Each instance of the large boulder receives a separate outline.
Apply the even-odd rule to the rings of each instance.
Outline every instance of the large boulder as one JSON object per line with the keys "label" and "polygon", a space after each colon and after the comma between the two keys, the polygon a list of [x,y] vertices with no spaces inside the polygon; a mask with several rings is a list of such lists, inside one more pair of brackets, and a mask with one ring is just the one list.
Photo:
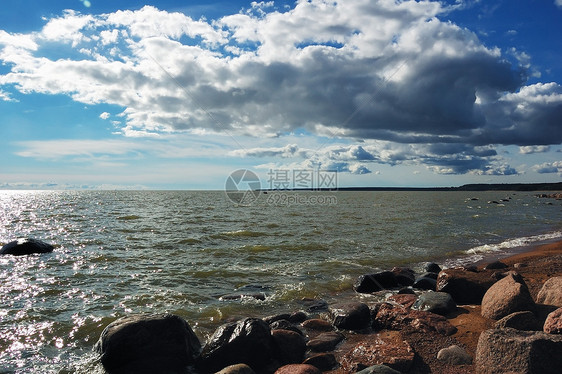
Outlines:
{"label": "large boulder", "polygon": [[146,373],[183,371],[187,365],[194,363],[201,349],[201,344],[187,322],[179,316],[164,314],[166,315],[135,315],[121,318],[108,325],[103,331],[94,349],[101,355],[101,362],[108,373]]}
{"label": "large boulder", "polygon": [[542,332],[534,332],[524,331],[508,328],[503,329],[493,329],[484,331],[480,336],[477,346],[475,361],[476,374],[497,374],[510,372],[521,373],[559,374],[562,366],[562,335],[553,335]]}
{"label": "large boulder", "polygon": [[512,313],[520,311],[533,311],[535,308],[535,304],[523,279],[519,274],[509,273],[507,276],[497,282],[488,289],[482,300],[481,313],[484,317],[496,320],[500,319]]}
{"label": "large boulder", "polygon": [[406,326],[422,332],[428,332],[433,331],[448,336],[454,334],[457,330],[454,326],[449,323],[445,317],[434,313],[423,311],[412,310],[399,306],[386,303],[376,304],[372,309],[373,322],[372,326],[374,330],[381,330],[385,329],[402,331]]}
{"label": "large boulder", "polygon": [[540,304],[553,305],[553,306],[562,307],[562,277],[554,277],[547,280],[543,285],[537,296],[536,302]]}
{"label": "large boulder", "polygon": [[47,243],[40,240],[29,238],[21,238],[14,241],[10,242],[3,246],[0,250],[0,255],[6,255],[8,254],[17,256],[26,255],[37,253],[48,253],[53,251],[54,249],[53,245]]}
{"label": "large boulder", "polygon": [[360,276],[356,281],[354,285],[354,290],[359,293],[371,293],[385,289],[397,288],[399,284],[394,273],[390,271],[384,271],[378,273],[368,274]]}
{"label": "large boulder", "polygon": [[281,364],[290,364],[301,363],[305,357],[306,345],[305,338],[299,333],[293,331],[280,329],[272,331],[272,335],[275,346],[275,356]]}
{"label": "large boulder", "polygon": [[274,353],[274,342],[269,325],[261,319],[255,318],[247,318],[235,323],[228,323],[221,326],[216,330],[202,350],[198,364],[199,367],[205,371],[211,371],[215,372],[227,366],[235,364],[244,363],[251,367],[254,371],[259,372],[272,361]]}
{"label": "large boulder", "polygon": [[502,318],[495,323],[495,328],[512,328],[520,330],[531,331],[536,331],[541,330],[539,322],[532,311],[521,311],[519,312],[512,313]]}
{"label": "large boulder", "polygon": [[413,305],[412,309],[431,312],[442,315],[446,315],[457,310],[457,306],[453,299],[448,293],[440,292],[427,292],[420,295]]}
{"label": "large boulder", "polygon": [[424,290],[435,290],[436,288],[437,281],[434,279],[430,277],[420,277],[415,280],[415,281],[412,286],[414,288]]}
{"label": "large boulder", "polygon": [[332,305],[330,308],[330,313],[333,319],[332,324],[339,329],[352,330],[360,330],[369,327],[371,321],[370,310],[366,304],[358,302],[352,302],[348,303]]}
{"label": "large boulder", "polygon": [[399,285],[404,286],[410,286],[414,283],[415,279],[415,273],[412,269],[404,267],[394,267],[391,271],[395,276],[395,278]]}
{"label": "large boulder", "polygon": [[338,332],[326,332],[319,335],[315,338],[308,341],[307,348],[314,352],[326,352],[334,350],[339,343],[345,339],[344,335]]}
{"label": "large boulder", "polygon": [[435,290],[449,293],[457,304],[480,304],[485,293],[497,280],[492,277],[492,271],[485,271],[475,272],[462,268],[456,268],[443,270],[439,273]]}
{"label": "large boulder", "polygon": [[559,308],[552,312],[549,313],[544,324],[543,329],[544,333],[555,334],[562,334],[562,308]]}

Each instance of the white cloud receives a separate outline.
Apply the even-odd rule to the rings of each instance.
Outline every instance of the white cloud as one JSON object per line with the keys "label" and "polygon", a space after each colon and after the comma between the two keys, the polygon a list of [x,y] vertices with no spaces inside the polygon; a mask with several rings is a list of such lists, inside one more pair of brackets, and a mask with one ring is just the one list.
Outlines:
{"label": "white cloud", "polygon": [[546,162],[538,165],[534,165],[533,168],[535,171],[541,174],[554,173],[558,173],[562,174],[562,161],[555,161],[553,162]]}
{"label": "white cloud", "polygon": [[104,112],[100,114],[99,118],[106,120],[107,119],[111,116],[111,114],[107,112]]}
{"label": "white cloud", "polygon": [[548,152],[550,150],[550,146],[523,146],[519,148],[519,153],[523,154],[542,153]]}
{"label": "white cloud", "polygon": [[562,0],[555,0],[554,2],[556,6],[561,7],[562,9]]}
{"label": "white cloud", "polygon": [[12,98],[10,94],[10,93],[4,91],[0,89],[0,101],[8,101],[17,102],[17,100]]}

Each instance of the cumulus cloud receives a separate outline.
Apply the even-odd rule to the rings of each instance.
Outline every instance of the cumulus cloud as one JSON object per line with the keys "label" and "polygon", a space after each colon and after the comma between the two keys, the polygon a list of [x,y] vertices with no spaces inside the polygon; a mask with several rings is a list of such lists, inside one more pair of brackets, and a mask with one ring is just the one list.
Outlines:
{"label": "cumulus cloud", "polygon": [[[352,172],[365,173],[369,162],[394,163],[410,162],[423,164],[441,173],[464,173],[478,170],[483,173],[514,173],[513,169],[499,164],[493,145],[545,146],[562,142],[562,88],[555,82],[525,85],[531,58],[523,52],[505,51],[484,45],[473,32],[439,18],[459,6],[447,7],[438,1],[423,1],[363,0],[336,2],[298,1],[294,7],[283,11],[276,10],[271,2],[253,2],[250,9],[215,20],[195,20],[181,13],[162,11],[152,6],[100,15],[85,15],[71,10],[47,20],[42,30],[28,34],[13,34],[0,30],[0,60],[11,67],[11,71],[0,76],[0,85],[13,87],[23,93],[63,94],[85,104],[107,103],[122,107],[123,124],[120,132],[127,136],[191,132],[270,137],[274,137],[300,130],[316,135],[387,142],[375,152],[367,147],[330,148],[317,162],[331,163]],[[306,156],[289,147],[235,152],[235,156],[268,157],[301,157]],[[51,59],[42,52],[43,46],[55,43],[68,58]],[[504,56],[516,53],[520,66],[511,65]]]}
{"label": "cumulus cloud", "polygon": [[556,173],[562,173],[562,161],[557,161],[553,162],[548,162],[537,165],[536,165],[532,168],[537,172],[541,174]]}
{"label": "cumulus cloud", "polygon": [[99,118],[106,120],[107,119],[111,116],[111,114],[107,112],[104,112],[100,114]]}
{"label": "cumulus cloud", "polygon": [[544,146],[523,146],[519,148],[519,153],[524,154],[543,153],[547,152],[550,150],[550,146],[546,146],[542,145]]}

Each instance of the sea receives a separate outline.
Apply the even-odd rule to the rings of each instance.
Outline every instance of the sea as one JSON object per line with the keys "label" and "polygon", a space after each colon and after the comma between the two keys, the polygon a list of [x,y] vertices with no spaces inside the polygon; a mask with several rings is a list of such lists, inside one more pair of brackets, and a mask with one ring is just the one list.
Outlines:
{"label": "sea", "polygon": [[361,297],[352,292],[353,283],[360,275],[399,266],[409,266],[419,271],[423,262],[434,261],[446,267],[470,264],[488,257],[501,257],[525,247],[562,239],[562,201],[537,197],[535,192],[388,191],[294,191],[262,192],[247,204],[235,201],[223,191],[0,191],[0,245],[25,236],[40,239],[56,246],[52,253],[23,256],[0,256],[0,373],[104,373],[93,347],[105,326],[120,317],[138,313],[173,313],[185,318],[203,343],[223,322],[245,316],[265,316],[304,309],[306,300],[324,300],[329,303],[339,299]]}

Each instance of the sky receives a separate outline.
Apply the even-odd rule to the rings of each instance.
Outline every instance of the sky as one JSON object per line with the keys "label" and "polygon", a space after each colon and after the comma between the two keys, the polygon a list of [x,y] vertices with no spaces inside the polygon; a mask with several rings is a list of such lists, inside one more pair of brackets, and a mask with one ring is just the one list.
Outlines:
{"label": "sky", "polygon": [[233,171],[245,168],[257,174],[264,188],[284,177],[294,183],[297,173],[337,173],[338,187],[363,186],[457,186],[469,183],[513,183],[558,182],[562,180],[562,0],[459,0],[437,1],[359,0],[325,1],[202,1],[2,0],[0,11],[0,189],[222,189]]}

